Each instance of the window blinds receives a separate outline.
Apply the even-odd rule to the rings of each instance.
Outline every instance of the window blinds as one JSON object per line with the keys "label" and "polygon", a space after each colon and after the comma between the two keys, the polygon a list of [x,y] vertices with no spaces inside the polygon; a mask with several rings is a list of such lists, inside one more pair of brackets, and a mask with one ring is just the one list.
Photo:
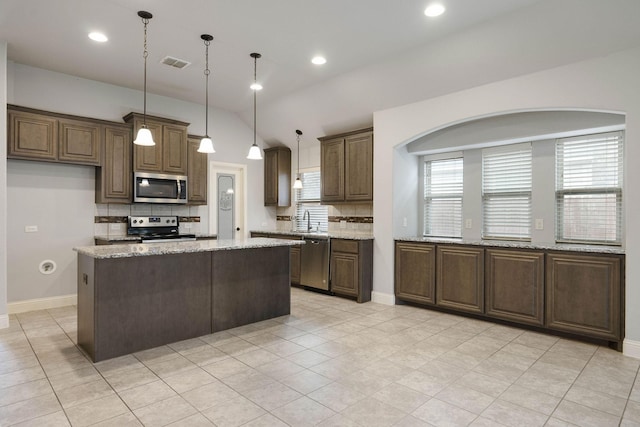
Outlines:
{"label": "window blinds", "polygon": [[321,186],[320,171],[312,171],[310,172],[301,172],[300,177],[303,185],[302,189],[295,190],[297,195],[296,212],[296,229],[306,231],[308,222],[305,217],[303,221],[304,212],[308,210],[310,217],[310,223],[314,231],[320,222],[319,231],[325,232],[328,231],[328,210],[326,206],[320,204]]}
{"label": "window blinds", "polygon": [[531,144],[519,144],[514,146],[483,150],[482,161],[483,221],[483,238],[494,239],[507,239],[530,240],[531,236],[531,205],[532,171],[532,153]]}
{"label": "window blinds", "polygon": [[424,168],[424,235],[438,237],[462,237],[463,170],[463,159],[458,157],[453,159],[425,161]]}
{"label": "window blinds", "polygon": [[623,132],[606,133],[559,139],[556,143],[556,240],[563,242],[571,242],[621,244],[622,212],[623,152]]}

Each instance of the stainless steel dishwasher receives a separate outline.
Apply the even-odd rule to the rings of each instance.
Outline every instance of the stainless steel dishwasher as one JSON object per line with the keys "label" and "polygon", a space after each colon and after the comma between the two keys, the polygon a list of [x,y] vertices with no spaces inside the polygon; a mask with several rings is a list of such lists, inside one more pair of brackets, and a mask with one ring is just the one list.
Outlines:
{"label": "stainless steel dishwasher", "polygon": [[327,238],[307,236],[303,238],[305,244],[301,246],[301,250],[300,285],[329,291],[329,242]]}

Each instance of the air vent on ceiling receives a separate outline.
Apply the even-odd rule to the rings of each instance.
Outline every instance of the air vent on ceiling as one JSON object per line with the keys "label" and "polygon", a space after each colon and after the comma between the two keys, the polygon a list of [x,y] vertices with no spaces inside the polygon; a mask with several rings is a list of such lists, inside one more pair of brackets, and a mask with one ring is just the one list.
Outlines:
{"label": "air vent on ceiling", "polygon": [[190,65],[191,63],[187,61],[177,58],[169,56],[165,56],[160,63],[164,64],[180,69],[182,69]]}

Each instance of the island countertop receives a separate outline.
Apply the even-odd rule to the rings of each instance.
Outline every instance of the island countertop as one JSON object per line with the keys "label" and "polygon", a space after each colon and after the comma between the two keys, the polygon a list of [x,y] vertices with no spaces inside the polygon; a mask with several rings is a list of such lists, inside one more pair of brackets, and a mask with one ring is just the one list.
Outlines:
{"label": "island countertop", "polygon": [[251,230],[251,233],[260,234],[282,236],[288,236],[302,238],[336,239],[355,240],[374,240],[373,234],[371,232],[367,232],[354,230],[345,230],[337,232],[309,232],[286,230]]}
{"label": "island countertop", "polygon": [[248,238],[250,239],[208,240],[173,242],[128,244],[75,247],[73,250],[79,253],[96,259],[123,258],[142,256],[162,255],[230,250],[273,247],[304,245],[304,241],[278,239],[264,238]]}

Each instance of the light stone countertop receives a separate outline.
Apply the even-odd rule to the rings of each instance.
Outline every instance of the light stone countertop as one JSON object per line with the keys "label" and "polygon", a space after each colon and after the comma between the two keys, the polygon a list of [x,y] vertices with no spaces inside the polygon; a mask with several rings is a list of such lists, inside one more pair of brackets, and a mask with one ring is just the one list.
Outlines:
{"label": "light stone countertop", "polygon": [[[97,240],[110,242],[111,241],[138,241],[142,238],[140,236],[132,235],[121,235],[117,236],[111,235],[113,236],[105,235],[95,235],[93,239]],[[195,235],[197,239],[201,238],[204,239],[211,238],[215,238],[218,236],[215,234],[204,233],[200,233]]]}
{"label": "light stone countertop", "polygon": [[621,247],[616,246],[594,245],[567,244],[559,243],[538,243],[511,241],[491,240],[471,240],[448,238],[435,238],[420,236],[409,236],[405,237],[396,237],[395,241],[453,244],[473,246],[480,246],[506,248],[541,250],[566,251],[590,253],[613,254],[625,254],[625,250]]}
{"label": "light stone countertop", "polygon": [[288,246],[292,246],[305,244],[304,241],[289,240],[266,238],[251,238],[243,240],[239,239],[231,240],[204,240],[180,242],[147,243],[133,244],[122,244],[76,247],[72,249],[81,254],[97,259],[120,258],[139,256],[145,256],[190,253],[215,251]]}
{"label": "light stone countertop", "polygon": [[308,232],[285,230],[251,230],[251,233],[259,233],[275,235],[298,237],[302,238],[305,237],[315,238],[334,239],[361,240],[373,240],[374,238],[370,232],[359,232],[346,230],[342,232]]}

